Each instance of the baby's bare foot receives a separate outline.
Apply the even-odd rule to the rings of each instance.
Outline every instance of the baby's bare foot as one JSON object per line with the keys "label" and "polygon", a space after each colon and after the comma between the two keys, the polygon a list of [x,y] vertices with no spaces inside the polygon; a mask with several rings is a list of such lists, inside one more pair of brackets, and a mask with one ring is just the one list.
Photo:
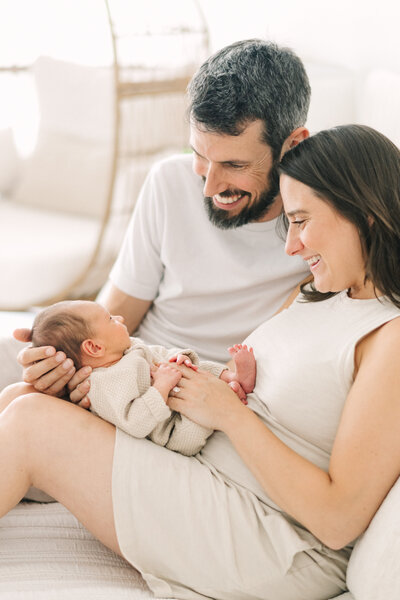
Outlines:
{"label": "baby's bare foot", "polygon": [[235,365],[235,369],[237,377],[237,381],[239,382],[246,394],[251,393],[255,387],[256,373],[256,363],[252,347],[249,348],[245,345],[237,344],[228,349],[228,350],[232,357]]}

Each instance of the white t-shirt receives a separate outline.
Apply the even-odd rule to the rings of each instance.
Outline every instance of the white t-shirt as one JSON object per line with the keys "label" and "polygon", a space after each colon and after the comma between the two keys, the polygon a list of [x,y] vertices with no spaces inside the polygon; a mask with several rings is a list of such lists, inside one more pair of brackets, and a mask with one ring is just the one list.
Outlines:
{"label": "white t-shirt", "polygon": [[115,286],[128,295],[153,302],[136,335],[148,343],[179,347],[191,347],[204,359],[225,362],[230,359],[227,348],[233,344],[241,342],[258,326],[275,313],[293,289],[310,272],[302,259],[286,256],[283,241],[276,233],[276,220],[260,223],[252,223],[232,230],[222,230],[211,224],[204,206],[201,179],[192,171],[192,155],[183,155],[166,159],[153,167],[143,187],[118,258],[110,274],[110,279]]}

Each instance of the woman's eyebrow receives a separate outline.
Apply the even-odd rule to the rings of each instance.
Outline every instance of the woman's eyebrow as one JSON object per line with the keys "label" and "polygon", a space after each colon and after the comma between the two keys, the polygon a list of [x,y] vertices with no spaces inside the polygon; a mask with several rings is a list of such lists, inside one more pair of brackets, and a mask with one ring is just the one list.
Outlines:
{"label": "woman's eyebrow", "polygon": [[287,212],[285,211],[286,216],[291,217],[291,216],[300,215],[308,215],[309,213],[308,211],[301,209],[296,209]]}

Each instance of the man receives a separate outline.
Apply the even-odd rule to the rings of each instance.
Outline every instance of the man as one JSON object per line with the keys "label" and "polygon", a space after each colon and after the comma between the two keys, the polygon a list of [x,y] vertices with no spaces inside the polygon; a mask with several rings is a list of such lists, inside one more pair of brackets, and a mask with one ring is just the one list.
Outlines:
{"label": "man", "polygon": [[[240,341],[276,311],[293,288],[307,273],[306,265],[285,256],[282,239],[276,233],[277,218],[281,212],[277,168],[281,155],[308,136],[305,125],[310,99],[310,86],[301,60],[289,50],[261,40],[248,40],[234,43],[218,52],[204,63],[193,78],[188,89],[192,155],[174,157],[160,163],[153,168],[144,185],[116,263],[110,275],[111,284],[103,301],[110,313],[123,316],[130,332],[139,336],[149,343],[180,347],[192,347],[201,357],[223,362],[229,359],[225,348]],[[19,361],[25,369],[23,377],[41,391],[56,394],[68,383],[73,392],[70,398],[77,402],[89,390],[84,370],[76,373],[71,360],[49,348],[28,348],[20,353]],[[15,334],[18,339],[26,341],[26,331],[18,330]]]}

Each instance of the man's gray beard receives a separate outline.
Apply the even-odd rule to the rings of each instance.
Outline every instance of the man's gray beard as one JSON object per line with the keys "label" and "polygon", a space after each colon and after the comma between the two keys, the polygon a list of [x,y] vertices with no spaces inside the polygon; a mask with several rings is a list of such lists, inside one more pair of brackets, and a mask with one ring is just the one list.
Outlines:
{"label": "man's gray beard", "polygon": [[231,216],[229,212],[215,206],[212,198],[208,197],[204,198],[205,207],[207,211],[208,216],[211,223],[221,229],[232,229],[237,228],[252,222],[257,222],[265,216],[274,202],[279,192],[279,177],[278,170],[273,166],[270,172],[270,184],[267,190],[263,191],[254,205],[250,206],[245,206],[237,215]]}

